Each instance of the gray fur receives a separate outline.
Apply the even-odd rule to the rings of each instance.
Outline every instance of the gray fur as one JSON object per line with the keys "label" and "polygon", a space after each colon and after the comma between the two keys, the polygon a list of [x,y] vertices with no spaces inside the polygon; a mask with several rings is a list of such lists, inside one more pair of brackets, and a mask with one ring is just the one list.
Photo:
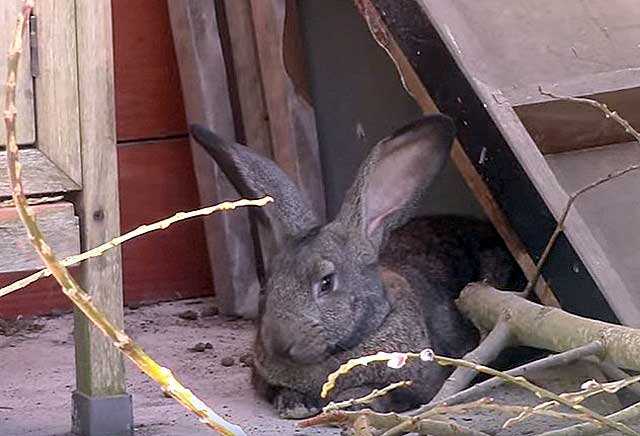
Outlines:
{"label": "gray fur", "polygon": [[[475,219],[449,216],[414,218],[415,209],[424,194],[447,160],[454,135],[453,123],[445,116],[431,114],[377,144],[363,164],[337,218],[323,227],[308,207],[303,195],[274,163],[237,144],[225,144],[204,128],[193,126],[192,132],[216,160],[243,196],[256,197],[269,192],[276,202],[267,213],[274,229],[280,234],[278,251],[268,268],[255,347],[253,380],[258,390],[270,399],[283,417],[299,418],[312,413],[326,403],[318,395],[327,375],[348,359],[380,351],[418,351],[430,346],[438,353],[459,357],[477,344],[477,333],[457,312],[453,300],[468,282],[487,279],[501,286],[513,269],[512,260],[491,227]],[[357,368],[340,380],[331,400],[354,398],[399,380],[414,380],[413,386],[395,392],[374,404],[377,410],[405,410],[432,399],[450,371],[429,363],[408,365],[397,371],[380,364]]]}

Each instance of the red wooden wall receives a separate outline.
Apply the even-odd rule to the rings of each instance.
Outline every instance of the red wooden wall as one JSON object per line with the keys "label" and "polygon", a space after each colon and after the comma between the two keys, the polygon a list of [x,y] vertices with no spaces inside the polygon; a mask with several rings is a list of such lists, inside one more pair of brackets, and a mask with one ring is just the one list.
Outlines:
{"label": "red wooden wall", "polygon": [[[165,0],[113,0],[116,109],[120,190],[121,226],[124,233],[142,224],[157,220],[179,211],[198,208],[198,197],[190,153],[179,79]],[[150,301],[212,294],[212,283],[202,221],[194,220],[173,225],[169,230],[155,233],[129,243],[123,247],[123,271],[126,302],[137,301]],[[32,315],[71,308],[51,279],[37,283],[2,299],[0,306],[0,316]],[[0,286],[26,275],[26,273],[0,275]]]}

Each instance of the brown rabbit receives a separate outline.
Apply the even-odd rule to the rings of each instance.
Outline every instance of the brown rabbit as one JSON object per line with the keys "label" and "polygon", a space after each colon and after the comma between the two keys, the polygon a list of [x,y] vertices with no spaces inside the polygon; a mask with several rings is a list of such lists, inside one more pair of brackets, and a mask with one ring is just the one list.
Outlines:
{"label": "brown rabbit", "polygon": [[[271,400],[282,417],[300,418],[313,413],[327,401],[320,399],[320,390],[328,374],[348,359],[381,351],[417,351],[429,347],[439,354],[461,356],[477,344],[478,334],[455,309],[454,299],[467,283],[484,279],[503,284],[514,270],[512,259],[491,227],[475,219],[451,216],[412,218],[422,197],[447,160],[455,131],[452,121],[443,115],[430,115],[398,131],[375,146],[361,167],[336,219],[324,226],[300,191],[276,164],[244,146],[225,142],[203,127],[194,124],[190,131],[217,162],[243,197],[256,198],[269,193],[276,201],[259,211],[273,229],[279,251],[268,265],[266,286],[262,294],[258,332],[255,345],[254,380],[256,387]],[[341,379],[331,399],[336,400],[357,397],[400,380],[414,380],[410,387],[396,390],[373,405],[376,410],[404,410],[430,401],[450,372],[432,363],[415,363],[394,371],[383,364],[360,367]]]}

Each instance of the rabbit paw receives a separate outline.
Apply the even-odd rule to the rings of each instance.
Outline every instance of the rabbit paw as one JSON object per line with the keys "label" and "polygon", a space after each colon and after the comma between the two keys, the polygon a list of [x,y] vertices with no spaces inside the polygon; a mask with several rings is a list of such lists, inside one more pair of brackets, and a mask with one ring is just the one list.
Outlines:
{"label": "rabbit paw", "polygon": [[308,404],[304,395],[295,391],[284,389],[277,394],[273,400],[273,404],[279,416],[284,419],[303,419],[318,414],[321,410],[317,407]]}

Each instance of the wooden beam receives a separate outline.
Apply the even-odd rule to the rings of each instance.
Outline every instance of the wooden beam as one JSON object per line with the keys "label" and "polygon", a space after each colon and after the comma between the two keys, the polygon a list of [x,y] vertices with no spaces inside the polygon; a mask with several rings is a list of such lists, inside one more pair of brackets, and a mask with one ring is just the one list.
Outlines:
{"label": "wooden beam", "polygon": [[[25,229],[13,207],[2,207],[0,211],[0,254],[0,273],[31,270],[43,268],[42,262],[32,247]],[[31,209],[48,243],[56,254],[61,258],[79,253],[80,248],[78,220],[74,213],[74,207],[72,203],[62,202],[60,203],[32,206]]]}
{"label": "wooden beam", "polygon": [[[188,123],[202,123],[229,140],[235,140],[234,122],[231,106],[224,58],[221,45],[214,2],[203,0],[184,0],[168,2],[175,47],[178,61]],[[218,214],[205,219],[208,249],[211,263],[217,300],[222,313],[252,317],[257,314],[258,302],[255,254],[246,210],[237,210],[230,213]],[[239,197],[224,175],[198,144],[192,143],[192,150],[201,203],[207,205]]]}
{"label": "wooden beam", "polygon": [[38,18],[38,75],[35,80],[37,113],[37,146],[68,178],[78,185],[82,184],[78,91],[77,52],[75,28],[76,16],[75,3],[71,1],[61,2],[53,0],[37,0],[34,12]]}
{"label": "wooden beam", "polygon": [[[458,141],[454,140],[451,156],[458,170],[507,246],[527,278],[532,277],[536,269],[535,263],[512,227],[487,186],[475,169]],[[406,57],[384,25],[375,7],[367,0],[355,0],[361,14],[367,23],[374,38],[387,52],[396,66],[401,79],[406,90],[413,97],[424,112],[429,113],[438,111],[437,107]],[[559,307],[558,302],[552,291],[541,277],[536,288],[536,293],[544,304]]]}
{"label": "wooden beam", "polygon": [[[118,172],[117,167],[115,124],[111,12],[111,0],[76,0],[77,25],[78,67],[83,191],[79,194],[77,205],[81,223],[81,236],[83,250],[106,242],[119,234]],[[77,392],[87,398],[114,397],[125,395],[124,365],[121,355],[111,342],[80,313],[76,312],[75,323],[76,369]],[[115,249],[100,257],[84,262],[80,268],[79,282],[90,295],[94,304],[106,313],[112,323],[119,327],[123,327],[123,299],[120,249]],[[90,416],[75,417],[81,421],[85,418],[91,423],[94,418]],[[75,427],[82,426],[83,422],[74,422]],[[76,399],[76,411],[80,405]],[[109,419],[117,420],[116,415]]]}
{"label": "wooden beam", "polygon": [[251,5],[259,63],[270,127],[273,158],[305,193],[320,217],[325,217],[325,202],[316,126],[315,115],[306,81],[298,13],[295,2],[284,0],[251,0]]}
{"label": "wooden beam", "polygon": [[[71,179],[42,153],[39,149],[23,149],[20,154],[20,158],[22,166],[22,177],[25,190],[27,195],[49,194],[62,193],[79,190],[80,186]],[[5,165],[0,165],[0,199],[11,198],[11,190],[8,182],[7,169]],[[0,151],[0,162],[6,161],[6,151]]]}
{"label": "wooden beam", "polygon": [[[31,61],[31,56],[28,39],[25,38],[24,47],[21,57],[20,66],[18,73],[16,101],[17,112],[19,115],[16,128],[18,145],[33,144],[35,140],[35,122],[33,82],[30,65]],[[3,29],[11,29],[15,27],[16,18],[23,5],[23,0],[4,0],[0,9],[0,24]],[[7,36],[0,38],[0,53],[7,54],[11,43],[11,38]],[[0,147],[4,147],[6,135],[4,123],[0,124]],[[6,77],[7,73],[7,62],[5,62],[3,56],[3,62],[0,62],[0,77]]]}

